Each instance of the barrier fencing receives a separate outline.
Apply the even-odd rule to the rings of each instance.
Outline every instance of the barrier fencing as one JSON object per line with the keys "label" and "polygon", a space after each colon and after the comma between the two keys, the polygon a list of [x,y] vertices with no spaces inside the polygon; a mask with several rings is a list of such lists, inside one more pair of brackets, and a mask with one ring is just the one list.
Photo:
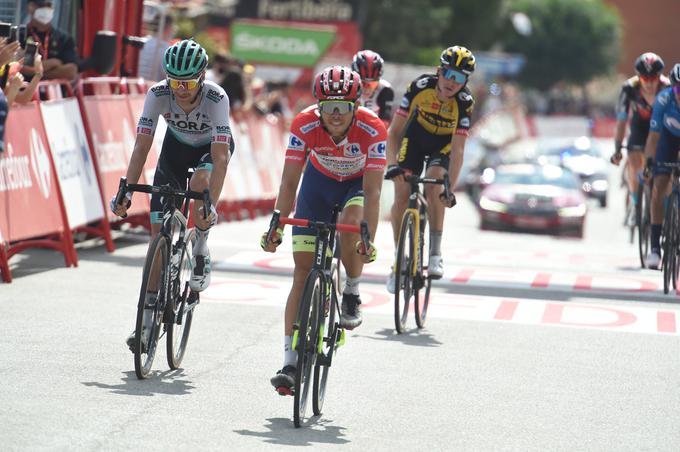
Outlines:
{"label": "barrier fencing", "polygon": [[[137,119],[141,114],[146,93],[151,83],[144,80],[113,77],[84,78],[79,82],[76,97],[67,82],[57,81],[41,82],[41,90],[46,93],[47,100],[35,100],[25,105],[14,105],[6,121],[5,153],[0,154],[0,273],[4,282],[12,282],[9,260],[16,254],[30,247],[50,248],[62,252],[66,266],[77,266],[78,258],[73,237],[76,231],[102,238],[108,252],[115,250],[110,230],[127,223],[149,227],[149,197],[136,193],[127,219],[122,220],[110,213],[107,203],[117,190],[120,177],[125,175],[134,144]],[[231,159],[217,208],[221,220],[240,220],[269,212],[273,206],[282,170],[287,131],[285,125],[275,116],[262,116],[252,113],[232,125],[236,150]],[[154,142],[139,182],[151,184],[166,128],[162,120],[156,131]]]}

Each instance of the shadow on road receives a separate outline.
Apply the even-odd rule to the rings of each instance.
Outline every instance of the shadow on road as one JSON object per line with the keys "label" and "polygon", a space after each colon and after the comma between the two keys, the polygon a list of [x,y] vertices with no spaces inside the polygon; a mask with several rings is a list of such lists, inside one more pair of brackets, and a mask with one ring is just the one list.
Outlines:
{"label": "shadow on road", "polygon": [[82,382],[83,385],[107,390],[115,394],[138,396],[153,396],[157,394],[174,395],[185,395],[190,394],[191,390],[195,388],[187,378],[182,369],[177,370],[159,371],[152,372],[150,378],[143,380],[138,380],[134,371],[124,372],[123,382],[117,385],[113,385],[96,382]]}
{"label": "shadow on road", "polygon": [[416,328],[406,331],[399,335],[394,329],[386,328],[375,332],[377,336],[359,335],[353,335],[354,337],[358,337],[375,340],[379,340],[395,342],[399,342],[407,345],[425,347],[437,347],[443,344],[443,343],[434,338],[432,334]]}
{"label": "shadow on road", "polygon": [[264,426],[268,430],[264,431],[240,430],[235,430],[235,433],[245,436],[260,438],[266,443],[293,446],[311,446],[315,444],[345,444],[350,442],[343,433],[344,427],[330,425],[333,421],[328,419],[323,419],[319,416],[315,416],[306,421],[308,422],[299,429],[295,429],[292,419],[288,418],[269,418]]}

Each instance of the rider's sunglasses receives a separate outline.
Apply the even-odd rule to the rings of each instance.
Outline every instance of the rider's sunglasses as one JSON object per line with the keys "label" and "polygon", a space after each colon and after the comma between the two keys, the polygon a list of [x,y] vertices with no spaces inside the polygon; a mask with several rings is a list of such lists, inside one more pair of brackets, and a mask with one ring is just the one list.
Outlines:
{"label": "rider's sunglasses", "polygon": [[362,86],[368,89],[373,89],[377,88],[379,84],[379,80],[363,79],[361,82]]}
{"label": "rider's sunglasses", "polygon": [[201,81],[201,77],[195,79],[181,80],[171,78],[167,78],[168,84],[170,88],[176,90],[181,88],[179,87],[184,87],[185,89],[190,90],[197,88]]}
{"label": "rider's sunglasses", "polygon": [[453,79],[456,83],[465,83],[467,80],[467,75],[459,71],[453,69],[443,68],[442,67],[441,72],[442,76],[447,80]]}
{"label": "rider's sunglasses", "polygon": [[342,115],[347,114],[353,111],[355,106],[354,102],[348,101],[331,100],[329,101],[322,101],[318,103],[319,109],[322,113],[331,114],[337,112]]}
{"label": "rider's sunglasses", "polygon": [[646,82],[649,82],[657,80],[660,78],[660,75],[639,75],[640,79]]}

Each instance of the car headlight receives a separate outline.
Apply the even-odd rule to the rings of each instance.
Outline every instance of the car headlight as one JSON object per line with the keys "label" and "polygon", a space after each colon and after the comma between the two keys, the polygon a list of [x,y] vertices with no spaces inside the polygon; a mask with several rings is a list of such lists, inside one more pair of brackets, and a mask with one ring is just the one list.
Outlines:
{"label": "car headlight", "polygon": [[479,201],[479,204],[482,209],[495,212],[500,212],[502,213],[507,211],[507,206],[503,203],[496,201],[490,199],[484,196],[482,196]]}
{"label": "car headlight", "polygon": [[558,211],[558,215],[562,217],[580,217],[585,215],[586,211],[586,204],[580,204],[575,206],[560,208]]}

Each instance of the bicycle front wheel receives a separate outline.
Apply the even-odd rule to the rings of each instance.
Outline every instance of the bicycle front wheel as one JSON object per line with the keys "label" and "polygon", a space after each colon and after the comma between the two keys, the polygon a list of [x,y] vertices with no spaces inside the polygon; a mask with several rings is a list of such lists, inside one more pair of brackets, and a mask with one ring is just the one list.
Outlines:
{"label": "bicycle front wheel", "polygon": [[328,280],[325,284],[326,295],[323,299],[323,309],[318,309],[318,320],[319,329],[317,337],[317,357],[314,369],[313,392],[313,411],[314,415],[319,415],[323,407],[326,387],[333,355],[338,345],[338,336],[340,333],[339,325],[335,322],[336,314],[339,305],[338,300],[338,291],[336,287],[337,274],[339,270],[338,266],[334,263],[331,272],[332,280]]}
{"label": "bicycle front wheel", "polygon": [[671,201],[666,209],[663,226],[662,264],[664,293],[668,294],[670,290],[672,275],[674,270],[675,250],[677,241],[675,235],[677,232],[676,216],[677,203],[675,199],[676,195],[672,193]]}
{"label": "bicycle front wheel", "polygon": [[638,201],[636,207],[636,222],[638,229],[638,245],[641,268],[646,268],[645,261],[649,249],[650,239],[651,223],[649,206],[650,206],[649,190],[642,182],[638,188],[637,197]]}
{"label": "bicycle front wheel", "polygon": [[166,349],[168,365],[173,370],[179,368],[185,353],[193,318],[194,309],[198,300],[198,294],[191,291],[189,287],[189,282],[191,275],[191,259],[193,255],[193,247],[196,238],[194,228],[186,234],[184,246],[179,249],[174,250],[173,255],[171,275],[173,276],[172,286],[172,300],[168,300],[167,310],[168,314]]}
{"label": "bicycle front wheel", "polygon": [[319,330],[319,311],[322,307],[323,273],[318,270],[312,270],[306,281],[302,297],[300,301],[293,341],[298,355],[294,396],[294,421],[295,427],[300,427],[305,417],[308,396],[312,380],[312,369],[315,365]]}
{"label": "bicycle front wheel", "polygon": [[137,311],[134,345],[134,362],[136,375],[140,379],[144,379],[149,376],[157,348],[157,345],[163,319],[163,311],[165,303],[168,259],[168,239],[159,233],[150,245],[147,254],[143,271],[143,275]]}
{"label": "bicycle front wheel", "polygon": [[399,237],[395,270],[394,312],[395,328],[398,334],[404,333],[411,298],[416,296],[413,284],[414,279],[413,268],[416,233],[415,229],[416,221],[415,215],[410,211],[406,211],[403,217]]}

